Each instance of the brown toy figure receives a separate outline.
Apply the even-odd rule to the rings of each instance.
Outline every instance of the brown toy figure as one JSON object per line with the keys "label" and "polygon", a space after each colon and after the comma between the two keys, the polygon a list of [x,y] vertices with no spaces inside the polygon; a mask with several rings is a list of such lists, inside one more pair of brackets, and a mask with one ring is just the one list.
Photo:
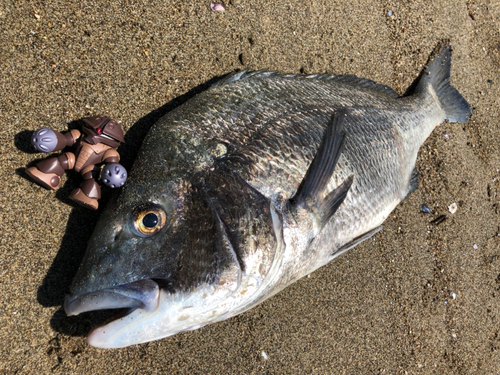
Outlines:
{"label": "brown toy figure", "polygon": [[73,169],[82,174],[84,180],[79,187],[70,193],[70,199],[83,206],[96,210],[101,196],[100,186],[94,178],[96,174],[96,164],[106,163],[101,174],[101,179],[104,184],[113,188],[123,186],[127,177],[127,173],[124,167],[118,163],[120,159],[119,153],[114,149],[124,142],[122,127],[115,121],[105,115],[100,115],[84,119],[83,135],[79,130],[74,129],[64,134],[46,128],[42,128],[33,133],[32,143],[36,150],[45,153],[62,150],[66,147],[76,145],[74,152],[66,152],[58,156],[53,156],[39,162],[25,171],[33,180],[45,188],[55,190],[59,187],[62,176],[65,170]]}

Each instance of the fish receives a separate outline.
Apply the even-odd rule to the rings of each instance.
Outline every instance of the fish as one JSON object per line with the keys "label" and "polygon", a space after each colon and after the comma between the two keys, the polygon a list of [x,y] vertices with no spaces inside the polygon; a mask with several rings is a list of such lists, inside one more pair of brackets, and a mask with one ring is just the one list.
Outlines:
{"label": "fish", "polygon": [[406,94],[401,96],[387,86],[353,76],[322,74],[307,75],[285,74],[264,70],[234,72],[163,116],[148,132],[126,183],[118,197],[111,200],[99,218],[64,304],[65,313],[70,316],[94,310],[119,309],[120,313],[105,324],[94,327],[87,336],[88,344],[101,348],[119,348],[160,339],[227,319],[250,309],[375,234],[394,208],[418,187],[418,173],[415,167],[419,148],[435,128],[445,121],[466,122],[472,113],[469,104],[450,83],[451,46],[442,42],[431,56],[425,68]]}

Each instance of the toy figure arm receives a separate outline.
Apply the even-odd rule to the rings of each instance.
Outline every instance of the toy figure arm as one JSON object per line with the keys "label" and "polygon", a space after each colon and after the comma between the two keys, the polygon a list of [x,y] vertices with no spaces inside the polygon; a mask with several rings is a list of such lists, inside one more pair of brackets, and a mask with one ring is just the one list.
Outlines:
{"label": "toy figure arm", "polygon": [[81,135],[80,131],[74,129],[64,134],[47,128],[42,128],[34,132],[32,139],[32,144],[37,151],[47,153],[54,151],[58,151],[64,149],[65,147],[74,145]]}
{"label": "toy figure arm", "polygon": [[101,175],[101,179],[104,184],[112,188],[117,188],[123,186],[127,178],[127,172],[125,168],[121,164],[117,163],[110,163],[105,166],[102,170]]}
{"label": "toy figure arm", "polygon": [[127,178],[127,172],[125,168],[119,163],[120,159],[120,155],[117,151],[113,149],[108,149],[105,153],[103,157],[103,162],[107,164],[102,170],[101,175],[101,179],[104,184],[112,188],[115,188],[123,186]]}

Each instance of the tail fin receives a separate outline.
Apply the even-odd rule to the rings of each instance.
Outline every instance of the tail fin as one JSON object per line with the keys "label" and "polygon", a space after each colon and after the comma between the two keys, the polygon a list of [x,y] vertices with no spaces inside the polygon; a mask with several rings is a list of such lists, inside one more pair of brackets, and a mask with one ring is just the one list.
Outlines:
{"label": "tail fin", "polygon": [[421,76],[416,87],[416,91],[424,91],[430,84],[438,96],[441,106],[444,110],[446,114],[446,118],[451,122],[466,122],[471,114],[471,109],[468,103],[456,89],[450,85],[449,80],[450,76],[451,56],[451,48],[449,44],[445,44],[430,61]]}

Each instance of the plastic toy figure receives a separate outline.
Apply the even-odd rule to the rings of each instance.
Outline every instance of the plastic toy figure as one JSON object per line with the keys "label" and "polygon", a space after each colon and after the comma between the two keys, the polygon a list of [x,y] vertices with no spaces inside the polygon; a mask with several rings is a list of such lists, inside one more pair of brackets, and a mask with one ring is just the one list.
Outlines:
{"label": "plastic toy figure", "polygon": [[127,173],[124,167],[118,163],[120,159],[119,153],[114,149],[124,142],[122,127],[115,121],[105,115],[100,115],[84,119],[83,135],[79,130],[74,129],[64,134],[46,128],[42,128],[33,133],[32,143],[36,150],[45,153],[61,150],[68,146],[76,145],[74,152],[66,152],[58,156],[53,156],[39,162],[25,171],[33,180],[45,188],[55,190],[59,187],[62,176],[65,170],[73,169],[82,174],[84,180],[79,187],[70,193],[70,199],[83,206],[96,210],[101,196],[100,186],[95,180],[97,173],[96,164],[107,163],[101,173],[101,179],[104,184],[113,188],[123,186],[127,177]]}

